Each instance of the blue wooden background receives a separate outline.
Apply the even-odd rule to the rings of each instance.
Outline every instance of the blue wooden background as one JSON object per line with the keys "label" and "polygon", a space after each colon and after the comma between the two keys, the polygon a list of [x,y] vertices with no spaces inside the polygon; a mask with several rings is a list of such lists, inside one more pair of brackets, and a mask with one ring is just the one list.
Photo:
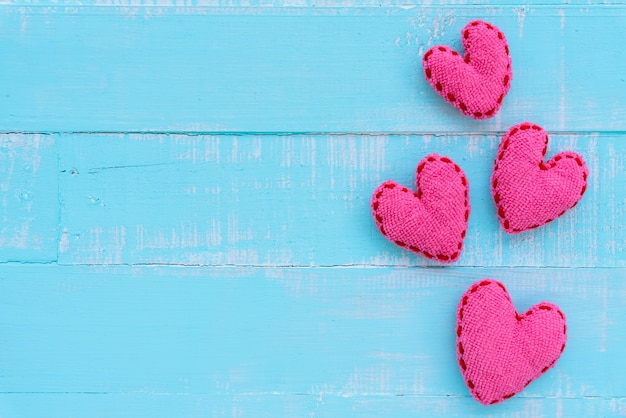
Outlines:
{"label": "blue wooden background", "polygon": [[[0,417],[429,417],[523,417],[626,416],[626,57],[626,6],[622,1],[568,0],[477,1],[315,0],[7,0],[0,7]],[[505,282],[520,312],[543,299],[559,304],[568,317],[569,345],[555,368],[505,404],[484,408],[470,397],[455,362],[454,310],[461,294],[474,281],[488,276]],[[393,246],[380,236],[370,216],[369,199],[374,188],[387,178],[412,185],[416,163],[431,151],[449,155],[463,167],[470,181],[472,213],[465,250],[459,263],[445,268]],[[489,176],[501,133],[527,119],[551,132],[549,155],[568,149],[584,154],[590,170],[589,190],[577,208],[546,227],[514,237],[499,229],[489,190]],[[512,88],[499,115],[488,121],[468,120],[433,93],[422,76],[421,56],[432,44],[443,43],[460,49],[459,30],[476,17],[497,24],[508,36],[514,69]]]}

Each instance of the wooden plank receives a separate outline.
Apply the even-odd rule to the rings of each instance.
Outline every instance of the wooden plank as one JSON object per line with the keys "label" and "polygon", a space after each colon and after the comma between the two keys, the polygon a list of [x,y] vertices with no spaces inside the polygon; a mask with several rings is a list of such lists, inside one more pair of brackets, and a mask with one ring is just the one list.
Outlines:
{"label": "wooden plank", "polygon": [[[626,6],[504,6],[320,8],[316,7],[275,8],[139,7],[132,5],[118,7],[40,6],[7,6],[0,8],[0,51],[6,64],[0,70],[3,85],[0,100],[0,125],[5,132],[138,131],[173,132],[400,132],[496,132],[528,118],[552,131],[626,131],[626,89],[623,84],[626,62],[616,51],[615,40],[626,38]],[[500,114],[494,120],[479,122],[466,118],[439,98],[427,84],[422,74],[420,57],[428,47],[442,42],[460,48],[460,30],[469,20],[488,17],[507,34],[514,65],[513,86]]]}
{"label": "wooden plank", "polygon": [[475,269],[333,268],[274,269],[270,268],[82,267],[0,265],[0,385],[3,393],[171,395],[225,397],[220,405],[246,405],[250,396],[275,409],[288,406],[281,401],[301,394],[311,401],[350,397],[350,407],[377,405],[393,411],[406,403],[413,405],[432,398],[450,414],[482,410],[468,395],[455,360],[455,309],[461,295],[471,283],[487,276],[505,282],[520,312],[544,299],[558,304],[568,317],[568,346],[556,367],[525,389],[521,398],[492,411],[516,411],[574,400],[596,399],[617,401],[621,410],[626,392],[623,324],[615,319],[626,316],[624,269]]}
{"label": "wooden plank", "polygon": [[48,262],[56,260],[58,244],[58,223],[59,215],[57,161],[55,142],[53,138],[47,135],[38,135],[5,134],[0,136],[0,194],[1,198],[0,209],[0,262],[12,261],[31,262]]}
{"label": "wooden plank", "polygon": [[123,394],[0,394],[0,415],[9,417],[32,418],[61,418],[74,417],[107,418],[114,416],[120,418],[133,418],[144,416],[153,418],[190,417],[237,417],[274,418],[278,416],[299,417],[303,416],[324,417],[342,416],[378,418],[382,416],[392,416],[396,418],[410,417],[441,418],[455,417],[470,418],[474,417],[489,418],[516,417],[534,418],[538,417],[565,418],[574,416],[623,417],[626,413],[626,398],[564,398],[552,399],[540,398],[526,399],[514,398],[507,401],[507,406],[497,405],[486,408],[476,404],[469,404],[467,399],[450,397],[372,397],[362,396],[340,397],[331,395],[297,394],[194,395],[141,393]]}
{"label": "wooden plank", "polygon": [[[368,7],[377,8],[398,8],[408,10],[427,6],[460,7],[476,6],[480,7],[489,6],[495,7],[514,6],[522,10],[534,7],[565,6],[603,7],[615,5],[623,5],[622,0],[549,0],[545,1],[533,0],[481,0],[477,1],[459,0],[434,0],[425,5],[423,1],[417,0],[281,0],[248,0],[244,1],[220,0],[196,0],[192,2],[183,2],[171,0],[135,0],[131,1],[109,0],[65,0],[62,5],[69,8],[90,6],[103,7],[152,8],[219,8],[225,11],[234,9],[269,8],[286,8],[290,9],[305,8],[332,8],[341,9],[345,8],[360,9]],[[5,5],[28,7],[56,7],[60,4],[52,0],[6,0]]]}
{"label": "wooden plank", "polygon": [[387,242],[376,229],[370,214],[369,200],[375,187],[388,178],[413,186],[416,165],[425,155],[435,152],[452,157],[466,172],[471,186],[470,199],[472,211],[465,248],[459,266],[492,266],[579,267],[626,266],[626,227],[623,222],[626,199],[625,141],[622,135],[552,135],[547,157],[563,150],[575,150],[585,156],[591,172],[588,190],[580,204],[557,221],[537,230],[513,236],[504,233],[498,224],[489,187],[492,167],[500,137],[471,134],[456,136],[201,136],[179,135],[72,135],[59,137],[61,174],[60,189],[62,205],[60,259],[61,264],[150,264],[303,266],[370,265],[427,266],[436,264]]}

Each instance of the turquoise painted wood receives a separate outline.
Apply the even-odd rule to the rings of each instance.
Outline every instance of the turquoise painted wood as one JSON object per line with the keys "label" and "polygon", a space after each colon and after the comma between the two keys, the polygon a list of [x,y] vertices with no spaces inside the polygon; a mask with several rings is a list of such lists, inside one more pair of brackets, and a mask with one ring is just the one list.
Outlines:
{"label": "turquoise painted wood", "polygon": [[[626,131],[626,64],[618,50],[619,40],[626,38],[626,9],[622,6],[597,6],[524,7],[508,6],[465,7],[287,8],[124,7],[6,6],[0,9],[0,56],[12,65],[3,65],[0,72],[4,85],[0,100],[0,130],[7,132],[145,131],[244,132],[468,132],[501,131],[528,118],[551,131]],[[460,47],[460,31],[469,19],[489,18],[507,34],[514,65],[514,84],[498,117],[480,124],[461,115],[433,93],[422,75],[421,56],[432,44],[443,43]]]}
{"label": "turquoise painted wood", "polygon": [[[417,2],[332,0],[327,1],[57,2],[10,1],[0,5],[0,380],[0,418],[183,417],[626,417],[626,162],[626,60],[619,49],[626,32],[626,6],[619,2],[555,1],[436,1],[423,6]],[[470,397],[455,362],[454,315],[460,295],[474,281],[489,276],[505,282],[520,312],[543,299],[557,303],[568,316],[569,345],[555,368],[503,405],[483,408]],[[386,178],[412,186],[417,162],[431,152],[449,155],[463,167],[470,181],[472,213],[464,255],[455,266],[441,267],[393,246],[379,235],[370,216],[369,195]],[[490,172],[501,132],[523,120],[532,120],[551,132],[548,156],[568,148],[584,155],[591,171],[588,191],[579,205],[555,223],[526,234],[508,236],[499,229],[489,191]],[[514,66],[513,88],[495,120],[478,122],[460,116],[429,89],[420,73],[420,55],[433,43],[460,45],[458,35],[465,22],[478,17],[494,22],[508,34]]]}
{"label": "turquoise painted wood", "polygon": [[[349,404],[373,401],[388,410],[390,415],[410,412],[430,416],[432,398],[439,398],[442,408],[452,396],[451,411],[512,412],[530,408],[533,403],[547,404],[541,408],[556,408],[555,399],[580,400],[606,398],[605,410],[616,409],[624,393],[623,324],[606,317],[622,318],[625,314],[622,269],[525,269],[524,274],[499,269],[331,268],[253,268],[9,266],[3,269],[0,296],[4,332],[1,386],[19,393],[51,393],[103,395],[142,395],[141,403],[150,404],[149,394],[174,397],[205,396],[207,402],[237,406],[236,396],[243,396],[242,408],[254,408],[255,398],[276,399],[259,401],[270,408],[267,413],[303,416],[320,412],[334,416]],[[568,316],[569,345],[557,367],[532,385],[514,402],[487,410],[468,397],[455,360],[454,308],[464,290],[474,281],[484,277],[503,278],[521,311],[544,298],[558,303]],[[572,416],[579,404],[565,401],[561,415]],[[337,411],[324,405],[326,398],[337,404]],[[379,411],[365,409],[363,413],[374,417]],[[395,406],[397,397],[411,398]],[[88,405],[81,414],[92,416]]]}
{"label": "turquoise painted wood", "polygon": [[527,234],[509,236],[500,229],[490,192],[490,175],[499,142],[499,136],[471,135],[447,136],[421,135],[399,136],[279,136],[91,135],[56,136],[59,156],[61,206],[59,262],[65,264],[167,264],[281,266],[340,266],[438,265],[412,253],[400,250],[381,236],[370,216],[370,195],[379,183],[390,178],[414,188],[416,164],[423,156],[435,152],[451,157],[464,167],[471,186],[470,199],[472,214],[465,251],[458,265],[467,266],[582,267],[626,267],[626,225],[622,222],[626,197],[625,166],[626,148],[621,135],[553,135],[548,156],[555,154],[554,150],[574,149],[587,157],[593,185],[576,209],[550,225]]}
{"label": "turquoise painted wood", "polygon": [[14,261],[19,262],[51,262],[57,259],[58,246],[59,206],[57,162],[58,155],[54,138],[47,135],[36,134],[32,135],[11,134],[2,136],[0,142],[0,190],[2,194],[0,237],[0,262]]}

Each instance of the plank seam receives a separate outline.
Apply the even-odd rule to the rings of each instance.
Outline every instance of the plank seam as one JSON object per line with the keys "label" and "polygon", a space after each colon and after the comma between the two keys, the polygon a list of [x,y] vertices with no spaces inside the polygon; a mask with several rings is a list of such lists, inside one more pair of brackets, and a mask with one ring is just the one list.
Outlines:
{"label": "plank seam", "polygon": [[[504,135],[509,128],[502,130],[464,131],[370,131],[366,132],[352,131],[339,132],[335,131],[157,131],[135,131],[131,130],[127,131],[0,131],[0,135],[112,135],[146,135],[161,136],[165,135],[188,136],[192,137],[201,136],[296,136],[369,136],[373,137],[384,136],[433,136],[437,137],[466,136],[487,136]],[[549,130],[550,136],[595,135],[617,136],[626,135],[626,131],[604,130],[591,130],[569,131]]]}

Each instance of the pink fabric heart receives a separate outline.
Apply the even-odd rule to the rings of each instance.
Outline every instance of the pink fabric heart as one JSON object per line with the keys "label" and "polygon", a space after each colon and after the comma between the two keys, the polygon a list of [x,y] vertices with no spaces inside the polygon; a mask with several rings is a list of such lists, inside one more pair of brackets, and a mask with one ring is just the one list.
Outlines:
{"label": "pink fabric heart", "polygon": [[493,169],[491,189],[500,222],[507,233],[516,233],[535,228],[552,221],[576,205],[585,193],[587,186],[588,170],[582,157],[574,152],[563,152],[556,155],[548,162],[544,164],[543,159],[547,150],[548,136],[542,127],[526,122],[511,128],[501,141]]}
{"label": "pink fabric heart", "polygon": [[423,255],[428,258],[447,263],[458,260],[462,250],[470,212],[468,182],[462,169],[449,158],[431,154],[422,159],[418,165],[416,175],[417,193],[392,181],[388,181],[379,186],[373,194],[371,204],[377,227],[386,238],[401,247]]}
{"label": "pink fabric heart", "polygon": [[498,112],[505,96],[508,92],[512,78],[511,61],[507,41],[503,33],[496,27],[486,22],[478,20],[468,23],[462,31],[462,40],[466,53],[464,57],[447,46],[435,46],[429,49],[423,56],[423,64],[425,77],[434,90],[448,102],[466,115],[478,119],[485,119],[493,116]]}
{"label": "pink fabric heart", "polygon": [[567,337],[566,318],[557,305],[545,301],[531,307],[525,314],[518,314],[504,285],[497,281],[489,279],[474,283],[463,295],[457,309],[457,359],[466,384],[475,399],[485,405],[499,403],[520,392],[534,380],[553,367],[565,348]]}

